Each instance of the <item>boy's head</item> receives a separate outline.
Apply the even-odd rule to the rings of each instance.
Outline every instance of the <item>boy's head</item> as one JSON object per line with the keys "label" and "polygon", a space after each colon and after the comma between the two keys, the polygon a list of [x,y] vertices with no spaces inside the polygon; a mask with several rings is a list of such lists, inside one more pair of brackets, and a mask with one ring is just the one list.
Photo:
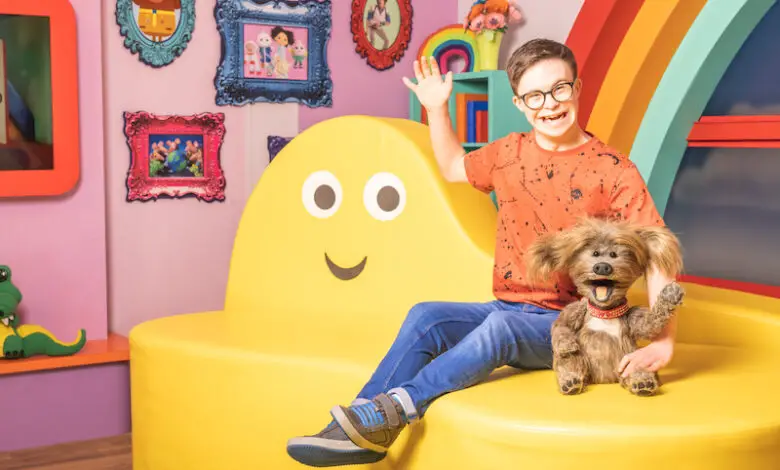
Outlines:
{"label": "boy's head", "polygon": [[560,138],[577,127],[578,98],[581,87],[577,74],[577,64],[572,51],[565,45],[549,39],[534,39],[524,44],[513,53],[507,64],[507,73],[515,95],[513,102],[525,115],[528,121],[537,132],[551,138]]}

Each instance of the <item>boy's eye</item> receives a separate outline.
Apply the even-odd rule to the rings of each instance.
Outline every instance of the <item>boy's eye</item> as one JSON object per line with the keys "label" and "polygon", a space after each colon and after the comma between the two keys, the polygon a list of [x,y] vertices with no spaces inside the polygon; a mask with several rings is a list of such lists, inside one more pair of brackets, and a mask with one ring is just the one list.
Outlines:
{"label": "boy's eye", "polygon": [[598,251],[594,251],[593,254],[594,257],[598,257],[600,256],[600,252]]}
{"label": "boy's eye", "polygon": [[610,257],[613,258],[617,258],[618,256],[619,255],[615,252],[614,251],[610,252]]}

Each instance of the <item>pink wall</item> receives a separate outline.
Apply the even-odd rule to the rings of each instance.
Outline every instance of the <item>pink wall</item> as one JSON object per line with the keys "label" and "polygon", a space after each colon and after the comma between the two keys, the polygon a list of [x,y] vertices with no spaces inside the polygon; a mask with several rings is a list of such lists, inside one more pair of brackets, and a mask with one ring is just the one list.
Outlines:
{"label": "pink wall", "polygon": [[0,218],[3,222],[0,238],[3,253],[0,263],[11,266],[14,281],[23,293],[21,312],[24,322],[44,325],[60,338],[68,341],[75,339],[78,328],[85,328],[90,339],[106,338],[107,330],[106,259],[103,132],[102,124],[103,110],[101,48],[100,36],[101,28],[100,2],[96,0],[71,0],[77,15],[81,157],[81,177],[78,187],[68,195],[54,198],[8,199],[0,201]]}
{"label": "pink wall", "polygon": [[333,107],[312,109],[305,107],[300,108],[300,129],[303,130],[316,123],[336,116],[357,114],[407,118],[409,105],[408,90],[401,81],[402,76],[413,76],[412,65],[419,47],[428,35],[445,25],[457,22],[457,5],[455,0],[413,0],[412,5],[414,10],[411,42],[401,61],[392,68],[381,72],[372,68],[356,52],[350,28],[351,10],[351,2],[347,0],[333,0],[333,30],[328,52],[331,71],[334,82]]}

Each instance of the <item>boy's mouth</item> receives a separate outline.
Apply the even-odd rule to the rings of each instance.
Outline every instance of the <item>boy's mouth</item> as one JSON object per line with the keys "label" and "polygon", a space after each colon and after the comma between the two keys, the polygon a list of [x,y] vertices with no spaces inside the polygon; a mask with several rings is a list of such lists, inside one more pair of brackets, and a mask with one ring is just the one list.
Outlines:
{"label": "boy's mouth", "polygon": [[587,281],[587,284],[590,286],[594,299],[599,302],[604,302],[608,301],[612,294],[615,286],[616,282],[610,279],[602,278],[604,279],[595,279]]}
{"label": "boy's mouth", "polygon": [[552,115],[546,116],[545,116],[541,118],[543,122],[554,122],[559,121],[566,117],[568,113],[567,111],[563,111]]}

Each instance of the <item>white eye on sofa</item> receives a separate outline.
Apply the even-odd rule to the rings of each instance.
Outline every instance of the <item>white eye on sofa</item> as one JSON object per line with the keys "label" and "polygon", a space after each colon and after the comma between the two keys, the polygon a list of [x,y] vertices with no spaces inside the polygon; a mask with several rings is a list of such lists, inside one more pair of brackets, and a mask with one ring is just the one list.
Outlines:
{"label": "white eye on sofa", "polygon": [[364,205],[371,216],[380,221],[389,221],[394,219],[400,215],[404,209],[406,201],[406,193],[404,184],[397,176],[391,173],[383,172],[372,176],[366,184],[364,190]]}
{"label": "white eye on sofa", "polygon": [[302,197],[304,206],[309,213],[315,217],[324,219],[332,216],[339,208],[342,202],[343,194],[341,185],[337,178],[330,172],[323,170],[312,173],[305,181],[302,190]]}

